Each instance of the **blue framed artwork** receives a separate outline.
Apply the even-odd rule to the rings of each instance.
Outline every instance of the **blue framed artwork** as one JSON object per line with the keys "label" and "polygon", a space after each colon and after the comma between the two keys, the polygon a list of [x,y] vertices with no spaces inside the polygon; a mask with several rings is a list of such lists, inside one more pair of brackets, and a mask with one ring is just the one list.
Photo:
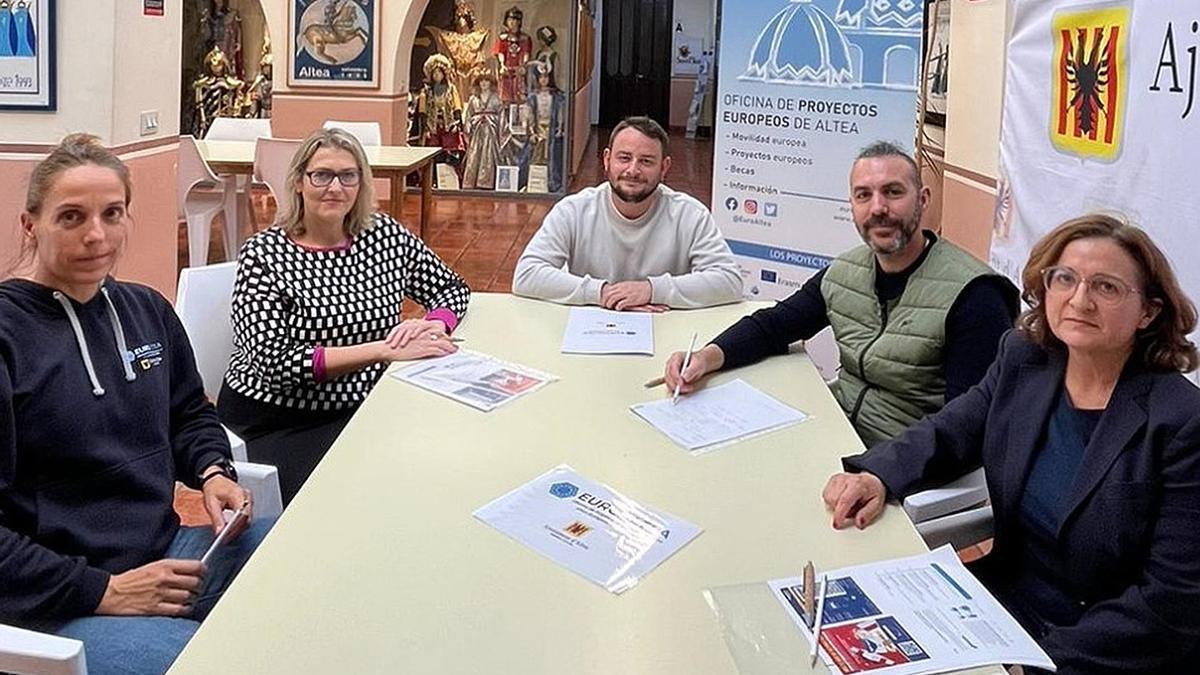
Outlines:
{"label": "blue framed artwork", "polygon": [[55,22],[56,0],[0,0],[0,110],[56,111],[56,61]]}
{"label": "blue framed artwork", "polygon": [[342,87],[379,88],[379,48],[378,44],[379,22],[379,2],[375,0],[291,0],[289,12],[289,32],[292,42],[290,51],[293,62],[289,71],[289,87]]}

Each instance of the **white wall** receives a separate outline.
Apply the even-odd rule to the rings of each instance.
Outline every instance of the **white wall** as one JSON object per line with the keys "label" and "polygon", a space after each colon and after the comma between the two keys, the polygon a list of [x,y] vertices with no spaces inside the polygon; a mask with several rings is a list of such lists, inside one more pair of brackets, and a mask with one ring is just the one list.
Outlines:
{"label": "white wall", "polygon": [[[111,99],[110,144],[118,145],[163,135],[175,135],[179,133],[180,90],[178,79],[181,68],[182,34],[182,0],[166,0],[164,16],[144,16],[142,2],[116,0],[115,5],[115,30],[106,32],[107,37],[120,36],[114,50]],[[159,124],[158,133],[144,137],[140,135],[140,112],[157,110]],[[74,82],[60,84],[60,93],[67,86],[74,87]],[[60,11],[60,17],[70,13]],[[75,2],[70,5],[86,4]]]}

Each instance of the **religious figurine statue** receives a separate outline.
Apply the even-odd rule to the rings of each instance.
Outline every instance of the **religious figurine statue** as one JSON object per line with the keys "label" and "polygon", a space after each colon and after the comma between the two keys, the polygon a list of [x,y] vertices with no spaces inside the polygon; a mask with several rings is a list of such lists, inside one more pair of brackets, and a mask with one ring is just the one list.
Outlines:
{"label": "religious figurine statue", "polygon": [[529,95],[526,102],[532,127],[529,133],[530,146],[529,165],[549,165],[547,187],[550,192],[556,192],[562,189],[562,169],[565,132],[565,96],[557,87],[554,81],[552,69],[546,63],[538,62],[534,65],[537,85],[533,93]]}
{"label": "religious figurine statue", "polygon": [[246,95],[247,99],[245,106],[248,117],[265,118],[271,118],[273,85],[273,59],[269,35],[264,27],[264,39],[258,74],[248,87]]}
{"label": "religious figurine statue", "polygon": [[476,77],[472,94],[467,103],[464,114],[467,149],[463,167],[462,188],[467,189],[477,188],[493,189],[499,156],[499,134],[502,105],[496,91],[496,79],[491,73],[484,73]]}
{"label": "religious figurine statue", "polygon": [[219,47],[226,56],[231,74],[239,78],[243,78],[245,72],[242,54],[241,25],[242,20],[237,10],[229,8],[229,0],[222,0],[220,6],[214,6],[213,1],[207,0],[201,8],[200,20],[202,37],[207,48]]}
{"label": "religious figurine statue", "polygon": [[204,62],[207,73],[196,79],[192,84],[194,96],[195,118],[193,131],[196,138],[203,138],[215,117],[241,117],[244,100],[244,81],[233,76],[229,71],[228,59],[219,47],[214,47],[206,56]]}
{"label": "religious figurine statue", "polygon": [[438,51],[448,57],[454,66],[451,78],[461,93],[472,91],[476,79],[483,74],[492,72],[492,63],[487,50],[491,40],[492,31],[485,27],[478,27],[473,8],[468,0],[455,0],[454,30],[450,31],[434,26],[424,27],[432,36]]}
{"label": "religious figurine statue", "polygon": [[507,104],[524,102],[527,92],[527,84],[525,79],[526,65],[532,52],[532,41],[529,35],[522,32],[523,12],[514,5],[504,15],[505,30],[499,34],[493,52],[497,56],[498,68],[499,94],[502,101]]}
{"label": "religious figurine statue", "polygon": [[441,54],[434,54],[427,58],[423,67],[425,82],[418,96],[417,111],[421,119],[421,144],[427,146],[439,146],[452,153],[461,151],[462,147],[461,123],[463,106],[457,87],[449,79],[452,66],[448,58]]}
{"label": "religious figurine statue", "polygon": [[553,27],[547,25],[538,28],[535,32],[539,45],[539,49],[533,56],[527,68],[528,72],[528,81],[527,86],[529,91],[537,91],[538,64],[543,64],[549,68],[553,80],[557,80],[559,73],[558,65],[559,57],[558,52],[551,47],[557,40],[557,33]]}

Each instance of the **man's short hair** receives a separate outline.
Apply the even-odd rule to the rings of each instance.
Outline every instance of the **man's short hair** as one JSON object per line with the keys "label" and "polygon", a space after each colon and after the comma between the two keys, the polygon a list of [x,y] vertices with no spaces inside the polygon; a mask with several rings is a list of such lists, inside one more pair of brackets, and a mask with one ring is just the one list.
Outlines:
{"label": "man's short hair", "polygon": [[897,157],[903,159],[909,166],[912,172],[914,184],[919,191],[923,185],[919,168],[913,157],[898,145],[887,141],[877,141],[863,148],[857,156],[854,162],[864,159],[890,157]]}
{"label": "man's short hair", "polygon": [[628,128],[633,128],[649,138],[659,141],[663,157],[667,157],[669,153],[669,135],[658,122],[647,116],[632,116],[624,119],[616,125],[609,137],[609,148],[611,149],[613,139],[622,131]]}

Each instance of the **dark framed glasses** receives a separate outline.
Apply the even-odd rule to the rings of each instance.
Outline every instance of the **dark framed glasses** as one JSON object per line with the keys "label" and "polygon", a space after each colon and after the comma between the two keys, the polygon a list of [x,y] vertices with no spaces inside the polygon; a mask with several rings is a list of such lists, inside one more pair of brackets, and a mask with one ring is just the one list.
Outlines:
{"label": "dark framed glasses", "polygon": [[330,185],[333,181],[335,177],[343,187],[354,187],[359,184],[361,175],[357,169],[351,169],[337,172],[319,169],[319,170],[305,172],[305,175],[314,187],[325,187]]}

